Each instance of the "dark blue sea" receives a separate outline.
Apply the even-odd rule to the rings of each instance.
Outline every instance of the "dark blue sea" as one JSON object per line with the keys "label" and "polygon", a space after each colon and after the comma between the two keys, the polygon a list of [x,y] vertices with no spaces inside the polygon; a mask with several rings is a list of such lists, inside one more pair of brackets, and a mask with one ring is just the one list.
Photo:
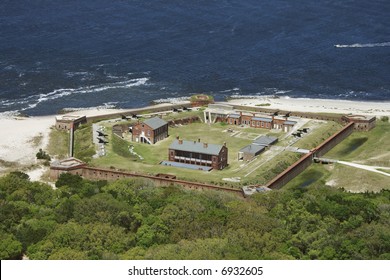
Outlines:
{"label": "dark blue sea", "polygon": [[61,108],[104,107],[129,108],[148,105],[155,100],[185,97],[195,93],[210,93],[218,100],[223,100],[232,95],[274,95],[311,98],[330,98],[356,100],[390,100],[390,0],[298,0],[148,0],[0,0],[0,114],[20,113],[31,115],[56,114]]}

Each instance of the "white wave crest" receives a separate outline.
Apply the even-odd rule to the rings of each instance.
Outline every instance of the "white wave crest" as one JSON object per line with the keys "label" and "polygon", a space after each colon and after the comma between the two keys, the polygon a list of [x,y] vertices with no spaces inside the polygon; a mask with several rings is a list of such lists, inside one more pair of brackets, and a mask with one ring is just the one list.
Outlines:
{"label": "white wave crest", "polygon": [[361,44],[357,43],[348,45],[341,45],[339,44],[333,45],[337,48],[362,48],[379,47],[390,47],[390,42],[384,42],[382,43],[373,43]]}
{"label": "white wave crest", "polygon": [[15,110],[11,110],[13,111],[0,112],[0,119],[12,119],[16,117],[20,114],[19,111]]}
{"label": "white wave crest", "polygon": [[118,102],[105,102],[107,103],[103,103],[103,105],[92,107],[70,107],[64,108],[60,111],[67,112],[84,111],[89,110],[93,110],[110,109],[116,109],[117,107]]}
{"label": "white wave crest", "polygon": [[51,92],[34,96],[30,96],[26,98],[12,101],[8,100],[0,102],[0,105],[10,106],[16,104],[28,104],[28,106],[18,110],[19,112],[37,107],[41,103],[50,100],[56,99],[74,94],[87,94],[100,92],[111,89],[123,89],[146,85],[149,78],[138,78],[119,82],[106,84],[107,85],[98,85],[94,86],[82,87],[74,89],[70,88],[64,89],[57,89]]}
{"label": "white wave crest", "polygon": [[151,101],[156,104],[167,103],[176,104],[187,101],[191,98],[188,97],[177,97],[173,98],[164,98]]}
{"label": "white wave crest", "polygon": [[240,88],[236,88],[238,87],[231,89],[230,89],[219,91],[221,93],[238,92],[240,92]]}

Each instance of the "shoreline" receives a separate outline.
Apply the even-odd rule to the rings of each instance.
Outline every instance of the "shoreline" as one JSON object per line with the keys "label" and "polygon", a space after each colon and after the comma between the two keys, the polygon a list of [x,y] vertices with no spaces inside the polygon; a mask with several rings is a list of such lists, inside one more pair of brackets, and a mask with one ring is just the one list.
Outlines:
{"label": "shoreline", "polygon": [[319,113],[329,113],[362,115],[366,115],[379,117],[384,116],[390,116],[390,101],[386,102],[372,101],[356,101],[333,99],[322,99],[300,98],[281,97],[269,96],[264,96],[256,98],[244,98],[232,99],[224,103],[235,105],[242,105],[251,106],[256,108],[277,109],[287,111],[289,111]]}
{"label": "shoreline", "polygon": [[[47,169],[42,167],[37,160],[35,156],[39,149],[46,150],[49,140],[50,129],[55,125],[55,118],[60,115],[37,116],[29,117],[3,116],[0,117],[0,127],[6,132],[0,139],[0,174],[6,173],[13,169],[27,170],[26,173],[30,175],[31,180],[39,180]],[[269,109],[275,109],[293,111],[319,113],[332,113],[345,114],[366,115],[379,117],[386,116],[390,117],[390,102],[369,102],[342,100],[320,99],[297,98],[266,96],[255,98],[246,98],[232,99],[226,102],[217,102],[226,104],[252,106],[255,108],[263,107]],[[89,109],[69,112],[62,115],[85,115],[89,117],[100,115],[108,115],[117,113],[121,113],[137,108],[121,109]],[[152,107],[154,108],[167,105],[167,103],[162,103],[157,105],[145,107],[146,109]]]}

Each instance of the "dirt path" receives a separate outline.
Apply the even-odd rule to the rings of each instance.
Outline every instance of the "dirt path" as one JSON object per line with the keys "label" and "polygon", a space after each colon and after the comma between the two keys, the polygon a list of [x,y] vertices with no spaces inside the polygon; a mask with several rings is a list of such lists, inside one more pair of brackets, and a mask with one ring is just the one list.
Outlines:
{"label": "dirt path", "polygon": [[377,173],[390,177],[390,173],[388,173],[378,170],[379,169],[383,169],[390,170],[390,167],[372,166],[365,165],[349,162],[341,161],[337,161],[338,163],[353,167],[362,169],[373,172]]}

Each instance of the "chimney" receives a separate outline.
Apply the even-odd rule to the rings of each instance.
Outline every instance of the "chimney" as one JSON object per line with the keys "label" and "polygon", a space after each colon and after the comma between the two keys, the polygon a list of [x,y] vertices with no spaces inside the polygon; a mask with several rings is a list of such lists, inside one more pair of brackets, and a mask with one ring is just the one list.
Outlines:
{"label": "chimney", "polygon": [[181,139],[179,139],[178,142],[178,144],[181,144],[179,145],[183,144],[183,140]]}
{"label": "chimney", "polygon": [[252,113],[253,117],[257,116],[255,114],[255,113]]}
{"label": "chimney", "polygon": [[208,147],[208,143],[203,143],[203,147],[206,148]]}

